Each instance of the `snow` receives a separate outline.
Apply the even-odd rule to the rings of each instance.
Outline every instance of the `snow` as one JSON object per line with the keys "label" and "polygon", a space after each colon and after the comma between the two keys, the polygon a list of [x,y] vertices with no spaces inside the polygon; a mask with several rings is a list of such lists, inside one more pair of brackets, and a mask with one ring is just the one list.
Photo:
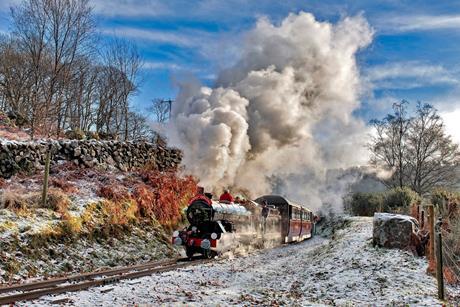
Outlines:
{"label": "snow", "polygon": [[[427,261],[400,250],[375,248],[371,246],[372,226],[372,218],[351,218],[350,226],[337,232],[329,239],[317,237],[304,242],[256,252],[243,256],[217,260],[209,264],[192,266],[139,279],[140,283],[133,285],[131,281],[123,281],[114,285],[112,290],[108,292],[99,287],[80,292],[67,294],[70,305],[81,306],[160,305],[158,304],[195,306],[238,305],[304,305],[312,306],[335,305],[343,306],[356,305],[400,305],[433,306],[442,304],[436,297],[437,292],[435,278],[426,274]],[[447,292],[453,300],[460,300],[460,289],[447,286]],[[49,304],[51,297],[46,297],[29,305],[41,306]]]}
{"label": "snow", "polygon": [[406,215],[397,214],[385,213],[375,213],[374,216],[374,220],[378,220],[384,222],[382,221],[387,221],[393,219],[397,219],[414,223],[418,223],[413,217]]}

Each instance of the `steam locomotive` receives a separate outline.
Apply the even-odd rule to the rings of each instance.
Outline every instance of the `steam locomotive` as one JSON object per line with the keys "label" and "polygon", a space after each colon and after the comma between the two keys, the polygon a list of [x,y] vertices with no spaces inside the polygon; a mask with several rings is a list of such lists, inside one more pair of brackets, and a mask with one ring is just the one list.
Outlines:
{"label": "steam locomotive", "polygon": [[294,203],[281,196],[275,195],[265,195],[253,201],[246,201],[238,203],[225,203],[202,198],[198,198],[191,201],[186,211],[186,215],[190,225],[184,229],[173,233],[172,241],[174,245],[184,246],[187,257],[191,259],[195,253],[201,254],[206,258],[211,258],[223,252],[231,250],[239,245],[264,247],[302,241],[311,237],[313,233],[314,223],[314,216],[312,212],[302,205]]}

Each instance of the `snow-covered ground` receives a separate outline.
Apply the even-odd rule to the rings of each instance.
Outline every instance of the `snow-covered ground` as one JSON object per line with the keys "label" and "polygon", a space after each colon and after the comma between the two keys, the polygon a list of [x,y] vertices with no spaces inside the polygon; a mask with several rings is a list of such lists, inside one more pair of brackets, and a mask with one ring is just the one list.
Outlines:
{"label": "snow-covered ground", "polygon": [[[143,304],[156,306],[160,304],[196,306],[209,305],[300,305],[304,306],[329,305],[404,305],[425,306],[442,305],[436,298],[436,280],[425,273],[427,265],[426,261],[403,251],[382,249],[372,247],[370,240],[372,233],[372,218],[352,218],[350,226],[337,232],[332,239],[316,237],[306,242],[253,253],[248,255],[219,260],[210,264],[190,267],[168,272],[156,274],[133,281],[126,281],[113,285],[113,290],[108,292],[106,288],[95,288],[85,291],[67,294],[70,304],[77,306],[111,306]],[[451,299],[460,301],[459,288],[448,287],[447,292],[451,295]],[[47,305],[51,298],[43,298],[34,305]]]}

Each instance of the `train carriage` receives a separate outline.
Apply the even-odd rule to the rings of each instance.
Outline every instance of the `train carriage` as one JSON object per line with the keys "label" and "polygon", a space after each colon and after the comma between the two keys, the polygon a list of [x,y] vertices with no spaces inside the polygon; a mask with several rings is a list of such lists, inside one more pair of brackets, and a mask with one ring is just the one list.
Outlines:
{"label": "train carriage", "polygon": [[265,195],[254,200],[261,205],[265,201],[270,206],[276,207],[279,211],[281,215],[282,224],[281,233],[284,243],[297,242],[310,238],[313,234],[314,218],[312,211],[302,205],[293,202],[279,195]]}

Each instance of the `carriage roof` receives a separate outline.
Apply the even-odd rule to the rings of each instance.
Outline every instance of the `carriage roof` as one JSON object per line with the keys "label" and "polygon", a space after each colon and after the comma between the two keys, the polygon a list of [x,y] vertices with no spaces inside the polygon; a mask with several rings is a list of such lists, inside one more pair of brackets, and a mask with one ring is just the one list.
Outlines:
{"label": "carriage roof", "polygon": [[255,200],[258,203],[262,203],[265,199],[269,205],[274,205],[283,206],[290,205],[290,206],[298,208],[311,212],[312,211],[305,206],[304,205],[293,202],[282,196],[278,195],[265,195],[260,197]]}

